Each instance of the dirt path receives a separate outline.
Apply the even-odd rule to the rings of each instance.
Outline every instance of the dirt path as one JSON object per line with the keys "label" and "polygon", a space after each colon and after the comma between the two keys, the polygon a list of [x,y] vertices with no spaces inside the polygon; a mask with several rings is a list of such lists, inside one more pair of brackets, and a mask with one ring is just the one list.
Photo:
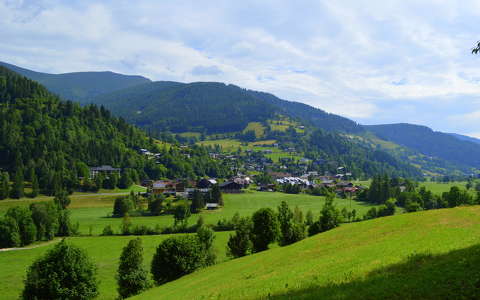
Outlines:
{"label": "dirt path", "polygon": [[44,243],[28,247],[9,248],[4,248],[0,249],[0,252],[15,251],[24,250],[28,250],[41,247],[47,246],[54,243],[58,242],[62,239],[57,238],[57,239],[52,240]]}

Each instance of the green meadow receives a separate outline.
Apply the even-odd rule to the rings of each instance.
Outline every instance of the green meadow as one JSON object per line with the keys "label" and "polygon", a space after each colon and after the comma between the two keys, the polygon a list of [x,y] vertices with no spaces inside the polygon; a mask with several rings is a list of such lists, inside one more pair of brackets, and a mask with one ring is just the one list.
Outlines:
{"label": "green meadow", "polygon": [[[254,212],[260,208],[267,207],[276,208],[282,201],[286,201],[292,209],[297,206],[306,214],[308,210],[312,211],[315,217],[317,217],[325,201],[324,197],[301,194],[288,194],[276,192],[260,192],[248,191],[241,194],[223,194],[225,204],[223,208],[211,211],[204,211],[199,214],[192,215],[189,220],[189,224],[195,224],[199,216],[203,217],[206,224],[215,224],[220,220],[225,218],[230,219],[238,212],[240,216],[250,216]],[[88,234],[99,235],[105,226],[111,225],[113,229],[117,231],[121,223],[121,218],[111,218],[115,196],[100,195],[96,197],[72,197],[72,202],[68,209],[71,211],[71,218],[74,223],[78,221],[81,234]],[[153,227],[157,225],[164,227],[173,225],[173,215],[162,215],[160,216],[140,216],[131,218],[134,225],[147,225]],[[362,215],[371,207],[371,205],[347,199],[337,199],[335,203],[340,210],[344,207],[350,209],[356,209],[358,217]],[[27,205],[31,201],[7,202],[0,201],[0,212],[5,211],[8,207],[20,204]]]}
{"label": "green meadow", "polygon": [[[98,299],[117,299],[115,275],[117,271],[120,256],[122,249],[134,236],[98,237],[72,237],[67,239],[67,241],[84,249],[97,266],[98,270],[99,288],[100,294]],[[42,256],[48,250],[52,248],[59,239],[38,248],[0,252],[0,266],[2,266],[2,271],[0,274],[0,299],[18,299],[23,287],[23,281],[25,278],[27,269],[35,259]],[[157,235],[155,236],[141,236],[142,242],[144,249],[144,261],[148,271],[150,269],[150,263],[156,248],[161,241],[171,235]],[[226,245],[230,232],[221,232],[216,234],[214,245],[217,255],[218,261],[222,262],[226,260]]]}
{"label": "green meadow", "polygon": [[322,233],[286,247],[278,247],[264,252],[233,260],[204,269],[148,291],[133,299],[168,299],[477,299],[480,291],[478,265],[480,261],[480,206],[472,206],[428,211],[399,215],[343,225],[330,231]]}

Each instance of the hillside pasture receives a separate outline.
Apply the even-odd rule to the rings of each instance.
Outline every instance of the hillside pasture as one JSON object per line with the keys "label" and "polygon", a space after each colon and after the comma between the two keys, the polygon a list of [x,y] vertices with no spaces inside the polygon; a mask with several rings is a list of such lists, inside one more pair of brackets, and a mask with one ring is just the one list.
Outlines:
{"label": "hillside pasture", "polygon": [[[68,238],[67,242],[75,245],[87,251],[88,255],[98,267],[99,290],[100,294],[98,299],[117,299],[116,283],[115,276],[117,271],[120,255],[123,247],[127,244],[129,240],[135,238],[135,236],[116,236],[114,237],[76,237]],[[27,268],[32,264],[34,260],[43,255],[61,239],[56,239],[54,243],[48,243],[43,246],[31,249],[0,252],[0,266],[2,266],[2,271],[0,274],[0,298],[5,300],[18,298],[22,290]],[[148,271],[150,270],[150,263],[156,248],[160,242],[172,235],[159,235],[155,236],[141,236],[144,252],[144,263]],[[230,232],[216,233],[214,246],[218,261],[222,262],[226,260],[226,245]]]}
{"label": "hillside pasture", "polygon": [[471,206],[404,214],[344,225],[286,247],[279,247],[264,252],[233,260],[204,269],[143,293],[132,299],[237,299],[422,299],[476,299],[479,292],[478,280],[480,276],[477,266],[480,261],[480,206]]}

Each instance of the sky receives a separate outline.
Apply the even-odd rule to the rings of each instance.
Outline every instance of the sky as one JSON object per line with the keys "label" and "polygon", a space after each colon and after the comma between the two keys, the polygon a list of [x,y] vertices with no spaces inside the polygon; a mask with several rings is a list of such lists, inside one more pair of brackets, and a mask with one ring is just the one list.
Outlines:
{"label": "sky", "polygon": [[153,80],[169,80],[185,82],[204,81],[217,81],[234,84],[245,88],[269,92],[283,99],[301,102],[350,118],[362,124],[378,124],[408,122],[428,126],[435,130],[480,137],[480,55],[471,55],[471,49],[480,38],[480,0],[451,1],[429,0],[385,0],[285,1],[279,0],[245,1],[122,0],[100,1],[78,0],[0,0],[0,60],[40,72],[57,73],[80,71],[113,71],[118,73],[143,75]]}

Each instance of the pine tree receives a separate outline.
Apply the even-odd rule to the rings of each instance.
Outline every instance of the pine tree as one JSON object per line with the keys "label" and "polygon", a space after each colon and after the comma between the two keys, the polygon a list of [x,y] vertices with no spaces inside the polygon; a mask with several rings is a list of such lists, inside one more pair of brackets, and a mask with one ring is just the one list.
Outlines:
{"label": "pine tree", "polygon": [[11,194],[12,199],[13,198],[22,198],[24,195],[24,179],[23,170],[20,168],[16,170],[14,182],[12,189]]}
{"label": "pine tree", "polygon": [[118,283],[118,290],[120,297],[125,298],[138,294],[149,287],[150,287],[150,283],[148,279],[148,273],[143,264],[143,250],[140,237],[129,241],[128,245],[124,247],[120,258],[120,262],[116,279]]}
{"label": "pine tree", "polygon": [[32,192],[30,193],[30,197],[34,198],[38,196],[39,192],[39,183],[36,174],[34,172],[30,175],[32,176],[31,178],[32,182],[31,180],[32,186]]}
{"label": "pine tree", "polygon": [[225,205],[224,204],[222,195],[219,187],[218,184],[216,184],[212,186],[211,194],[211,198],[213,203],[217,203],[221,206]]}
{"label": "pine tree", "polygon": [[0,200],[2,200],[8,198],[10,194],[10,189],[9,176],[8,172],[2,172],[4,173],[0,173]]}

